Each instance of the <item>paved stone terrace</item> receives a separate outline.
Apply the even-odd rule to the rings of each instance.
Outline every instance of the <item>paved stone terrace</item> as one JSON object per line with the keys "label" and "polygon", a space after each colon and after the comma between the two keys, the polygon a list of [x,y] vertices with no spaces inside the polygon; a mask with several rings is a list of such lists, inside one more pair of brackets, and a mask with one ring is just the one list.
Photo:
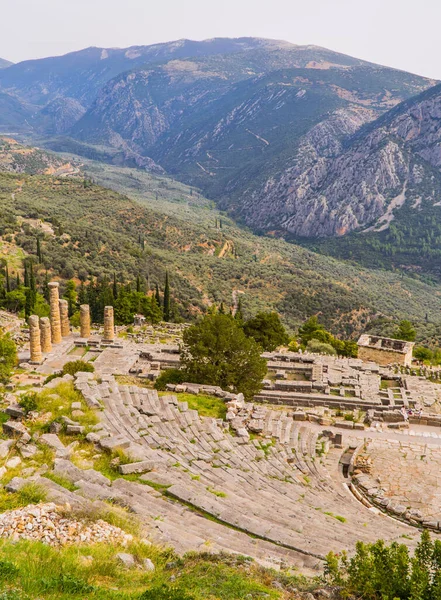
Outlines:
{"label": "paved stone terrace", "polygon": [[393,440],[372,440],[367,444],[366,453],[372,459],[372,468],[371,475],[378,483],[384,492],[385,497],[391,499],[394,503],[404,507],[409,510],[418,510],[423,517],[438,521],[441,517],[441,448],[431,443],[423,444],[416,444],[409,440],[403,439],[403,441]]}

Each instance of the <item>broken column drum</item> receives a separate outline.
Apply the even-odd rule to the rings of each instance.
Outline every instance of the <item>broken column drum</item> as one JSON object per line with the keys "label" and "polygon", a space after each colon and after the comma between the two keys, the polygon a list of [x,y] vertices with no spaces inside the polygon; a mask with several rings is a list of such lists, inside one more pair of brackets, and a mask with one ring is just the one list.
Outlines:
{"label": "broken column drum", "polygon": [[86,338],[90,337],[91,330],[90,325],[91,324],[90,319],[90,309],[89,305],[80,305],[80,329],[81,333],[80,334],[82,338]]}
{"label": "broken column drum", "polygon": [[30,343],[30,362],[38,364],[42,362],[42,355],[40,333],[39,321],[39,317],[35,315],[29,317]]}
{"label": "broken column drum", "polygon": [[48,284],[50,296],[50,318],[52,339],[52,343],[57,344],[62,341],[61,328],[60,308],[59,303],[59,282],[51,282]]}
{"label": "broken column drum", "polygon": [[104,309],[104,331],[103,340],[108,341],[113,341],[115,337],[114,324],[114,311],[112,306],[106,306]]}
{"label": "broken column drum", "polygon": [[41,345],[41,349],[43,353],[48,353],[52,351],[51,332],[51,326],[50,321],[48,317],[40,318],[40,325]]}
{"label": "broken column drum", "polygon": [[60,313],[61,329],[61,333],[62,337],[70,336],[70,328],[69,315],[68,304],[67,300],[61,299],[59,302]]}

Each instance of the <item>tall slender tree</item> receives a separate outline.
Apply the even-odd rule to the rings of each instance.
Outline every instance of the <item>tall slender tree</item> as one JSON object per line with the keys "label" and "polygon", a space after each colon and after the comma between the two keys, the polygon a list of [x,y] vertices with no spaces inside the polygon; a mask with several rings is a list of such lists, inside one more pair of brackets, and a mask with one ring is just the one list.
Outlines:
{"label": "tall slender tree", "polygon": [[6,283],[6,291],[9,292],[11,291],[10,283],[9,270],[7,262],[5,267]]}
{"label": "tall slender tree", "polygon": [[155,294],[156,301],[159,307],[161,307],[161,301],[159,289],[158,283],[156,283],[156,287]]}
{"label": "tall slender tree", "polygon": [[163,311],[164,315],[164,319],[166,322],[170,321],[170,307],[171,309],[170,300],[170,291],[169,278],[168,271],[166,271],[165,285],[164,290],[164,305]]}

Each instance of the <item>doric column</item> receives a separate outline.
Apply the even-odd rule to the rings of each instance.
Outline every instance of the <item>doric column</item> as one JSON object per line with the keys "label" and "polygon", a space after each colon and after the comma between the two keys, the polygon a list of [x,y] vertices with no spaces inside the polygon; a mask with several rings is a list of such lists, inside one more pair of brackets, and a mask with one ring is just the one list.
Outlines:
{"label": "doric column", "polygon": [[114,325],[114,311],[112,306],[106,306],[104,309],[104,334],[103,339],[106,341],[113,341],[115,336]]}
{"label": "doric column", "polygon": [[48,353],[52,351],[51,332],[51,326],[50,321],[48,317],[40,318],[40,323],[41,345],[41,349],[43,353]]}
{"label": "doric column", "polygon": [[30,343],[30,362],[33,363],[40,364],[43,358],[42,354],[40,336],[39,317],[35,315],[29,317]]}
{"label": "doric column", "polygon": [[68,310],[68,304],[67,300],[61,299],[59,301],[60,314],[61,328],[61,333],[62,337],[70,336],[70,326]]}
{"label": "doric column", "polygon": [[50,318],[52,339],[52,343],[57,344],[62,341],[61,330],[60,310],[59,303],[59,282],[51,282],[48,284],[50,295]]}
{"label": "doric column", "polygon": [[80,306],[80,329],[81,333],[80,334],[82,338],[89,338],[91,333],[90,310],[90,306],[85,304]]}

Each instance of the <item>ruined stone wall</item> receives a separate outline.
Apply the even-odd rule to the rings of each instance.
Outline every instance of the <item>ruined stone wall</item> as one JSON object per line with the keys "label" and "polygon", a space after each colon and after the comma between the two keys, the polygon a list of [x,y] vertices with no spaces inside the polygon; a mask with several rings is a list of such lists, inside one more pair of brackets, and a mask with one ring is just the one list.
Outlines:
{"label": "ruined stone wall", "polygon": [[411,353],[404,354],[390,350],[380,349],[362,346],[358,346],[358,358],[367,362],[374,362],[382,366],[386,366],[392,364],[399,364],[407,366],[411,365]]}

